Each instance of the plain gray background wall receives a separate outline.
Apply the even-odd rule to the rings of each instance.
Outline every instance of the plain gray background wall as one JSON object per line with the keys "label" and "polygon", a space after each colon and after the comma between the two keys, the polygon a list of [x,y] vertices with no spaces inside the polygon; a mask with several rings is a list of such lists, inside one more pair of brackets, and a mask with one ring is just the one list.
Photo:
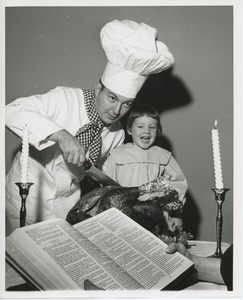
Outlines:
{"label": "plain gray background wall", "polygon": [[[47,92],[58,85],[85,88],[92,88],[99,79],[106,64],[106,59],[99,40],[99,31],[104,24],[114,19],[129,19],[139,22],[144,22],[158,29],[159,39],[165,43],[174,55],[176,62],[172,69],[159,75],[151,76],[137,97],[151,103],[160,110],[164,133],[163,146],[172,151],[186,176],[189,186],[188,199],[185,208],[185,229],[193,233],[196,239],[215,241],[216,235],[216,205],[211,187],[214,187],[214,177],[211,132],[216,118],[218,122],[224,184],[230,190],[226,195],[226,200],[223,206],[223,215],[224,219],[222,240],[231,243],[233,239],[233,49],[233,6],[143,6],[124,7],[10,7],[6,9],[6,104],[18,97]],[[17,148],[21,145],[21,140],[6,129],[6,171],[8,171]]]}

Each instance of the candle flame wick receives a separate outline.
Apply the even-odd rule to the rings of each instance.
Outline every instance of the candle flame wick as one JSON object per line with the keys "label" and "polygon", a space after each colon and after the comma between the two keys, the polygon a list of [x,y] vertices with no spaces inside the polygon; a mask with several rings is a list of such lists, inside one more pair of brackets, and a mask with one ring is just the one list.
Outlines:
{"label": "candle flame wick", "polygon": [[214,129],[217,129],[217,118],[214,123]]}

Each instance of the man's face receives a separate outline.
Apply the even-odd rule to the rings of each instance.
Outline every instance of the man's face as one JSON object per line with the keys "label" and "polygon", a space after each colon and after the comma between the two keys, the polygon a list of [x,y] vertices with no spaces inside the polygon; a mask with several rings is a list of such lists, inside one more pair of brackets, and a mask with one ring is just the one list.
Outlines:
{"label": "man's face", "polygon": [[109,125],[120,119],[122,117],[128,112],[131,107],[134,100],[133,98],[127,98],[119,95],[104,87],[101,91],[100,87],[99,90],[97,94],[96,103],[96,108],[99,116],[103,122]]}

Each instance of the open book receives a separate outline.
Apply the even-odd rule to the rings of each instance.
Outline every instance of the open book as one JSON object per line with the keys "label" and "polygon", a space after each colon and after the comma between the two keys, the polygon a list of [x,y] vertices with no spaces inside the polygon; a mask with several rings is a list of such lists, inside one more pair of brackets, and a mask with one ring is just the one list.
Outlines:
{"label": "open book", "polygon": [[93,217],[72,226],[63,219],[53,219],[16,229],[11,235],[6,238],[6,259],[26,280],[30,282],[39,290],[67,290],[84,289],[84,280],[88,279],[97,286],[106,290],[158,290],[167,289],[186,276],[194,264],[185,257],[178,253],[172,254],[165,254],[166,244],[114,207]]}

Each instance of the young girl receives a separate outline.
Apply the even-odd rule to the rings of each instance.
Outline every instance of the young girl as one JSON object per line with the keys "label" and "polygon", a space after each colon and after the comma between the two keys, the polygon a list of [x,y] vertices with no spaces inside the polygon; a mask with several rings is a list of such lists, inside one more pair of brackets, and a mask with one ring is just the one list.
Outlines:
{"label": "young girl", "polygon": [[[114,179],[116,181],[122,186],[127,187],[140,186],[154,180],[159,177],[163,176],[168,179],[172,187],[178,192],[180,201],[184,204],[186,199],[185,194],[188,188],[186,179],[181,169],[175,159],[170,152],[160,147],[154,145],[157,136],[162,135],[162,130],[159,113],[155,108],[149,105],[144,104],[134,107],[131,111],[127,121],[127,133],[132,136],[132,143],[128,143],[120,146],[114,149],[110,152],[107,160],[106,171],[107,175]],[[173,231],[177,228],[182,229],[183,225],[181,215],[177,213],[176,215],[164,216],[167,218],[168,228]],[[144,195],[138,199],[141,200],[148,200],[149,195]]]}

